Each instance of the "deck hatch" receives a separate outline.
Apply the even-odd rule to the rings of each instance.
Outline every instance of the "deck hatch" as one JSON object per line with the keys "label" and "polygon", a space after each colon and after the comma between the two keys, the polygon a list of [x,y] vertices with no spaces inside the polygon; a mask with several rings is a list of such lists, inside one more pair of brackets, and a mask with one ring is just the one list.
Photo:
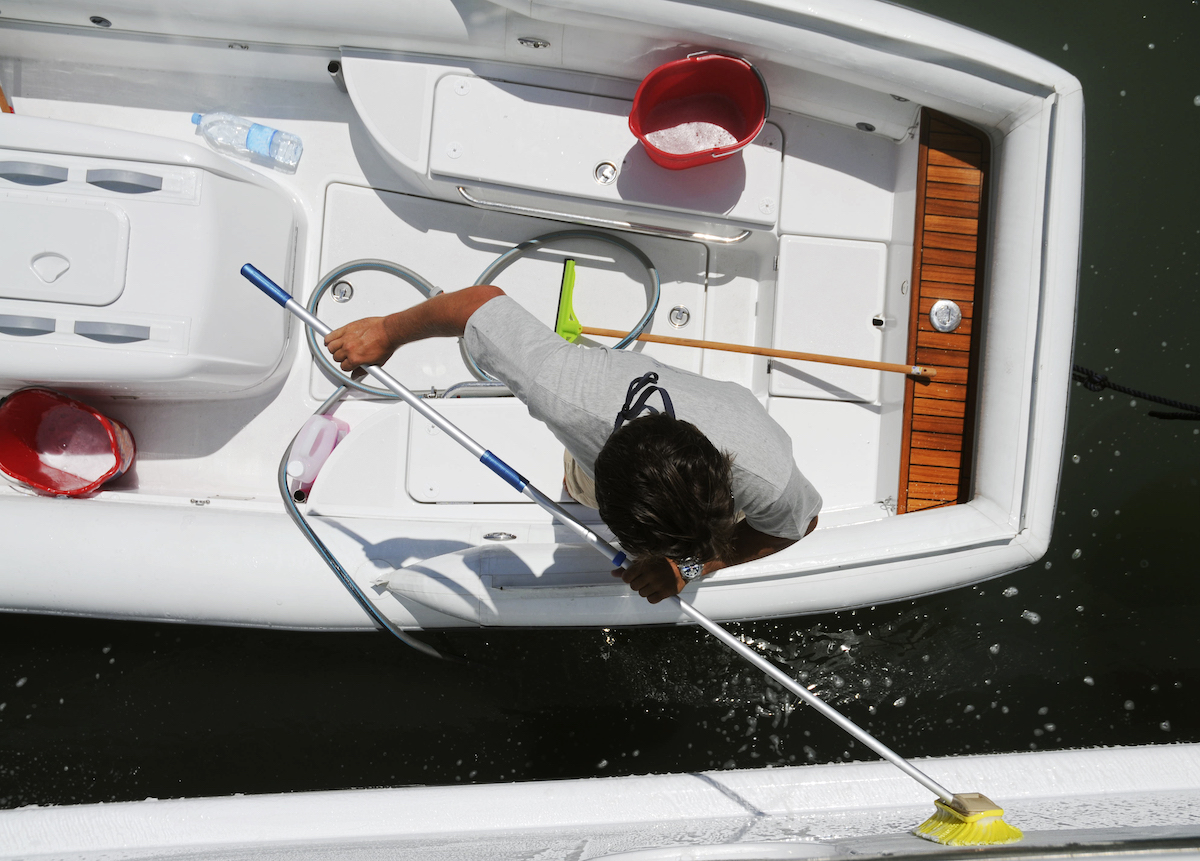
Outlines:
{"label": "deck hatch", "polygon": [[124,210],[112,203],[69,199],[40,199],[0,196],[0,220],[5,226],[5,241],[0,247],[0,269],[5,275],[0,281],[0,298],[101,306],[114,302],[125,291],[130,222]]}

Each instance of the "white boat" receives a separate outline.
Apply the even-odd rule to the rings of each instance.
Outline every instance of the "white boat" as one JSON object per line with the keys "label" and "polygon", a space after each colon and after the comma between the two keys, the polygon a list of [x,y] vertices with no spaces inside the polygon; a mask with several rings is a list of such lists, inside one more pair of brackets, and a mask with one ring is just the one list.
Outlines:
{"label": "white boat", "polygon": [[415,861],[469,858],[493,861],[536,858],[608,859],[612,861],[734,861],[738,859],[891,858],[995,858],[1052,859],[1088,857],[1200,859],[1200,748],[1194,744],[1028,753],[923,760],[922,765],[941,779],[981,789],[1005,801],[1005,820],[1024,830],[1023,842],[980,850],[938,846],[907,833],[932,811],[917,786],[885,763],[853,763],[736,771],[469,786],[399,788],[26,808],[0,811],[0,859],[188,858],[192,859],[401,857]]}
{"label": "white boat", "polygon": [[[0,199],[5,224],[0,292],[0,394],[37,384],[70,394],[129,427],[139,447],[132,469],[87,498],[50,498],[16,484],[0,485],[0,608],[11,611],[303,629],[366,629],[374,624],[291,522],[277,488],[278,463],[295,432],[337,387],[306,345],[305,330],[238,274],[250,262],[333,326],[420,302],[421,293],[391,271],[344,266],[363,259],[391,261],[445,290],[473,284],[505,251],[549,232],[592,230],[540,246],[494,276],[496,285],[552,323],[564,255],[580,261],[574,307],[585,324],[628,331],[652,309],[654,279],[629,244],[654,265],[662,291],[646,332],[937,368],[932,384],[877,370],[654,344],[637,345],[661,361],[749,387],[793,438],[798,465],[825,497],[818,530],[783,552],[707,576],[683,595],[714,620],[764,618],[874,604],[958,587],[1032,564],[1048,548],[1062,454],[1079,256],[1084,106],[1078,81],[1052,64],[986,36],[888,3],[448,0],[176,4],[131,0],[103,17],[77,0],[14,0],[0,18],[0,79],[16,111],[0,116]],[[687,620],[675,604],[650,605],[610,575],[610,562],[490,473],[420,414],[394,401],[352,392],[334,408],[351,430],[329,457],[299,510],[381,616],[397,627],[671,624]],[[676,172],[653,164],[626,122],[639,82],[658,66],[703,50],[745,57],[761,74],[770,98],[769,117],[750,145],[721,162]],[[560,496],[562,447],[511,398],[479,385],[457,343],[442,339],[402,348],[386,370],[601,535],[599,515]],[[191,114],[226,110],[301,136],[304,152],[294,173],[218,154],[197,137]],[[962,319],[935,330],[930,304],[953,300]]]}

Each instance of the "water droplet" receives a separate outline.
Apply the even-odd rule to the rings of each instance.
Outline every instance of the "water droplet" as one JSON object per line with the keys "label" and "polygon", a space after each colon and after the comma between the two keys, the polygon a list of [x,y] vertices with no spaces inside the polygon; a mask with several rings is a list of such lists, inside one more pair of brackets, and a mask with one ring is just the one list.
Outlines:
{"label": "water droplet", "polygon": [[[1120,92],[1120,96],[1124,97],[1126,95],[1126,91],[1125,90],[1121,90]],[[1119,349],[1118,351],[1115,352],[1119,352]]]}
{"label": "water droplet", "polygon": [[1038,715],[1043,716],[1048,714],[1049,709],[1046,705],[1038,709]]}
{"label": "water droplet", "polygon": [[1082,613],[1085,609],[1084,605],[1077,605],[1075,609],[1077,610],[1075,611]]}
{"label": "water droplet", "polygon": [[1015,587],[1011,586],[1007,588],[1002,593],[1004,597],[1013,597],[1019,594],[1019,590]]}
{"label": "water droplet", "polygon": [[1082,550],[1077,548],[1073,551],[1071,559],[1079,559],[1082,554]]}
{"label": "water droplet", "polygon": [[1083,679],[1084,683],[1090,686],[1094,686],[1095,682],[1093,677],[1089,676],[1085,676]]}
{"label": "water droplet", "polygon": [[1148,45],[1148,49],[1152,50],[1155,48],[1155,44],[1153,43],[1149,43]]}
{"label": "water droplet", "polygon": [[1048,570],[1052,568],[1052,562],[1048,561],[1044,564],[1044,569]]}
{"label": "water droplet", "polygon": [[893,705],[896,707],[901,707],[905,705],[907,700],[905,696],[901,696],[894,701]]}
{"label": "water droplet", "polygon": [[1099,511],[1096,509],[1092,509],[1091,511],[1091,515],[1094,519],[1095,518],[1099,516]]}
{"label": "water droplet", "polygon": [[1056,729],[1056,725],[1052,723],[1048,723],[1044,725],[1045,732],[1054,732]]}
{"label": "water droplet", "polygon": [[1197,106],[1200,106],[1200,95],[1196,95],[1193,100],[1193,104]]}
{"label": "water droplet", "polygon": [[1159,728],[1164,731],[1168,731],[1172,728],[1169,721],[1164,721],[1159,724]]}
{"label": "water droplet", "polygon": [[1079,455],[1077,454],[1076,454],[1072,456],[1072,461],[1077,464],[1080,463],[1081,459]]}
{"label": "water droplet", "polygon": [[27,677],[22,677],[15,683],[17,688],[23,687],[27,682]]}
{"label": "water droplet", "polygon": [[989,647],[989,652],[994,655],[999,653],[1001,647],[999,643],[995,643]]}
{"label": "water droplet", "polygon": [[1030,610],[1024,610],[1020,616],[1036,626],[1041,620],[1040,614]]}
{"label": "water droplet", "polygon": [[1131,700],[1127,700],[1124,704],[1125,710],[1130,711],[1135,710],[1135,703]]}

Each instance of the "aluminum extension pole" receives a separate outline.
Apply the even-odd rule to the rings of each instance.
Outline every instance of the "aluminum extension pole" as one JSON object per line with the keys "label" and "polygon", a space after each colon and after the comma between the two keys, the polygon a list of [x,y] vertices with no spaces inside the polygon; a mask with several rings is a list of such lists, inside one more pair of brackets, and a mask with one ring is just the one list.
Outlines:
{"label": "aluminum extension pole", "polygon": [[[366,372],[463,447],[506,482],[550,513],[557,519],[603,553],[620,568],[625,559],[625,554],[615,548],[530,483],[516,471],[469,436],[447,419],[424,399],[417,396],[379,366],[363,366]],[[244,264],[240,273],[271,298],[323,337],[333,330],[312,314],[289,294],[251,264]]]}
{"label": "aluminum extension pole", "polygon": [[[509,466],[476,442],[378,366],[364,366],[364,370],[464,447],[495,473],[551,514],[561,523],[576,532],[607,557],[615,567],[629,567],[629,561],[625,554],[613,546],[536,488]],[[948,804],[953,802],[953,794],[790,677],[682,598],[677,595],[672,597],[683,613],[698,623],[730,649],[881,756],[895,765]],[[249,263],[240,269],[243,275],[278,303],[323,336],[333,331],[266,276]]]}

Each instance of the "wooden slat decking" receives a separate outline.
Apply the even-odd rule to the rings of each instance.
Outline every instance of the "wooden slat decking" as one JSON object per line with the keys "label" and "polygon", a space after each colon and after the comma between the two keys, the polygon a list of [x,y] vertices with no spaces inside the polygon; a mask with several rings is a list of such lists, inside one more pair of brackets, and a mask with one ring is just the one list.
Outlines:
{"label": "wooden slat decking", "polygon": [[[908,362],[937,368],[933,381],[907,381],[905,399],[904,433],[898,504],[898,513],[965,502],[969,499],[974,428],[975,374],[979,327],[974,320],[975,304],[981,290],[983,253],[982,238],[986,236],[987,186],[990,150],[987,138],[981,133],[949,117],[925,109],[922,114],[917,189],[917,211],[914,243],[913,286]],[[929,321],[929,311],[939,298],[956,301],[964,316],[961,325],[952,333],[938,333]]]}

